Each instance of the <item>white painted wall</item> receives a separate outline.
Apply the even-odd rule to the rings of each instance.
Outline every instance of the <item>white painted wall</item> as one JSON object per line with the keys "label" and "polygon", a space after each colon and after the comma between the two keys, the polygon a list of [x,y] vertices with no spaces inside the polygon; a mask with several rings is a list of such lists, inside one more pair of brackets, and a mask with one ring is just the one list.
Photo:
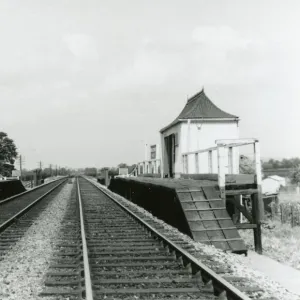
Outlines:
{"label": "white painted wall", "polygon": [[[222,139],[235,139],[239,138],[239,129],[236,121],[226,121],[202,122],[187,122],[181,123],[181,137],[179,141],[180,152],[182,153],[204,149],[216,146],[215,140]],[[208,165],[208,153],[198,154],[199,166],[199,173],[209,173]],[[239,150],[237,147],[233,149],[233,173],[237,174],[239,169]],[[189,155],[189,168],[188,173],[192,174],[196,173],[195,155]],[[213,150],[213,173],[217,173],[217,152]],[[226,168],[225,172],[229,174],[228,165],[228,149],[225,149],[225,162]],[[179,169],[176,168],[176,172],[182,172],[182,165],[176,165]]]}
{"label": "white painted wall", "polygon": [[262,181],[262,192],[264,195],[273,194],[278,194],[279,190],[281,185],[279,181],[275,180],[274,180],[271,178],[267,178]]}

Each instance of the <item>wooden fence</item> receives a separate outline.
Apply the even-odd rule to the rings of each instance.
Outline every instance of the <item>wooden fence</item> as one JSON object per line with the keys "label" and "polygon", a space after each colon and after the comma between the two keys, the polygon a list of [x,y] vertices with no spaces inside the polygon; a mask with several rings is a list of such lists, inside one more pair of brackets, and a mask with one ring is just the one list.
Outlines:
{"label": "wooden fence", "polygon": [[299,226],[300,226],[300,202],[296,202],[284,203],[277,204],[273,202],[270,206],[271,206],[271,212],[270,216],[272,220],[280,220],[282,224],[287,224],[287,223],[291,224],[292,227]]}

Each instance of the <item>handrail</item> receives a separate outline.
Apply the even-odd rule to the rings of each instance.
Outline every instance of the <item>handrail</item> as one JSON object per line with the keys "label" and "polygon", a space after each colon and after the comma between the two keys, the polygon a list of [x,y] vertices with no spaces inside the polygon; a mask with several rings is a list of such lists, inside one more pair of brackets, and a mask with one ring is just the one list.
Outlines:
{"label": "handrail", "polygon": [[148,167],[149,165],[154,167],[154,172],[150,172],[152,173],[156,173],[156,172],[161,165],[161,159],[159,158],[157,159],[155,159],[145,160],[141,162],[137,163],[137,169],[136,167],[137,175],[141,174],[140,173],[140,166],[142,166],[143,172],[144,174],[145,172],[146,166]]}
{"label": "handrail", "polygon": [[145,160],[141,162],[136,163],[138,164],[141,164],[146,162],[150,162],[161,161],[161,159],[152,159],[148,160]]}
{"label": "handrail", "polygon": [[234,163],[233,148],[248,145],[254,145],[255,168],[256,178],[256,183],[259,188],[261,194],[261,180],[262,182],[259,142],[256,138],[246,138],[244,139],[225,139],[215,140],[216,146],[204,149],[182,153],[182,161],[183,173],[188,174],[189,172],[189,155],[195,155],[195,167],[196,173],[199,173],[199,159],[198,154],[204,153],[208,152],[208,173],[213,173],[213,159],[212,152],[217,150],[218,183],[222,199],[226,200],[225,193],[225,172],[226,166],[225,149],[228,148],[228,165],[229,173],[233,174],[234,170]]}
{"label": "handrail", "polygon": [[217,150],[217,148],[219,147],[215,146],[213,147],[212,147],[204,149],[194,151],[186,152],[182,153],[182,156],[194,154],[203,153],[211,151]]}

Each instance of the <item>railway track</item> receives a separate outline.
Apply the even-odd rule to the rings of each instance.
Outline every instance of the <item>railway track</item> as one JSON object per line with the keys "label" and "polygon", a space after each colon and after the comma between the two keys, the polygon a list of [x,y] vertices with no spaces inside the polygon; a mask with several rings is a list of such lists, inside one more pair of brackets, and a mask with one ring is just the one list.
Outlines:
{"label": "railway track", "polygon": [[0,201],[0,233],[13,223],[16,219],[20,217],[25,213],[32,207],[42,199],[54,190],[67,179],[63,178],[35,188],[29,191],[24,192],[4,200]]}
{"label": "railway track", "polygon": [[86,179],[80,178],[73,190],[70,204],[63,223],[64,227],[57,242],[57,247],[45,283],[45,288],[41,295],[46,296],[54,296],[56,300],[62,297],[68,297],[67,299],[205,299],[221,299],[244,300],[251,299],[205,265],[201,264],[195,257],[170,240],[114,199],[110,197]]}
{"label": "railway track", "polygon": [[7,199],[0,202],[0,259],[3,259],[4,256],[14,243],[15,244],[20,239],[38,216],[47,206],[49,202],[45,201],[41,201],[48,196],[51,197],[58,193],[66,179],[61,179],[46,185],[44,185],[35,189],[35,190],[26,192]]}

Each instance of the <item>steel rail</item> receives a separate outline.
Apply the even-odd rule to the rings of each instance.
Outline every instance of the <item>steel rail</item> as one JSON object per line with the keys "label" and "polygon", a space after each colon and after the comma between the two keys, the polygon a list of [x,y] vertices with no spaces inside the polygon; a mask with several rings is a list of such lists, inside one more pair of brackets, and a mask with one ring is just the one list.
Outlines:
{"label": "steel rail", "polygon": [[93,300],[93,293],[91,279],[91,275],[90,271],[88,253],[86,239],[85,233],[84,218],[83,211],[82,202],[79,182],[77,177],[76,181],[77,185],[77,192],[79,205],[80,213],[80,221],[81,233],[83,258],[84,270],[85,291],[85,299],[88,300]]}
{"label": "steel rail", "polygon": [[179,258],[181,257],[185,266],[191,265],[192,273],[197,276],[202,277],[203,282],[208,285],[212,285],[215,295],[221,297],[220,299],[235,300],[252,300],[248,296],[239,290],[212,270],[200,262],[193,256],[179,246],[174,243],[169,239],[146,222],[110,195],[103,189],[96,185],[97,184],[85,177],[82,177],[93,185],[124,210],[148,230],[150,234],[154,236],[160,240],[165,248],[169,248],[170,251],[175,253],[176,257]]}
{"label": "steel rail", "polygon": [[35,190],[39,189],[48,185],[57,181],[61,180],[65,178],[67,178],[67,176],[63,176],[65,177],[62,177],[58,179],[45,183],[31,189],[18,194],[10,197],[6,199],[0,201],[0,205],[15,199],[19,197],[29,193]]}
{"label": "steel rail", "polygon": [[[62,180],[61,178],[62,181],[44,194],[38,198],[33,202],[24,208],[9,219],[0,225],[0,233],[2,232],[13,223],[14,223],[16,219],[17,219],[23,215],[29,210],[36,204],[49,194],[54,190],[64,183],[67,179]],[[16,195],[18,196],[22,195],[20,194]],[[14,199],[9,199],[12,200]],[[24,194],[23,192],[22,194]]]}

